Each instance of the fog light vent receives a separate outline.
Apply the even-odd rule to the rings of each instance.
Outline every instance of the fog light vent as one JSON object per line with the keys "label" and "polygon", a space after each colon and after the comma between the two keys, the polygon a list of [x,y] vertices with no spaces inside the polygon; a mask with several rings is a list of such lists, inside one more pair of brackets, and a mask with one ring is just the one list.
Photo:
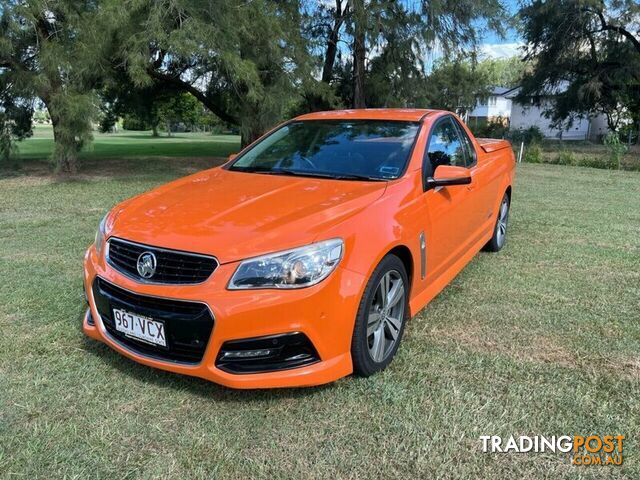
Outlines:
{"label": "fog light vent", "polygon": [[291,333],[229,341],[224,343],[217,357],[216,366],[222,370],[231,373],[243,374],[252,373],[261,373],[302,367],[319,361],[320,359],[314,347],[310,341],[302,332]]}

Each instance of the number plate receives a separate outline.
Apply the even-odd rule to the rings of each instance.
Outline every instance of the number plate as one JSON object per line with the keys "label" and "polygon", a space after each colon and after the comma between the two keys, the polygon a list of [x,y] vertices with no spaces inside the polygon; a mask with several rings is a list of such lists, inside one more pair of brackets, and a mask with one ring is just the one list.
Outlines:
{"label": "number plate", "polygon": [[116,330],[123,333],[128,336],[149,343],[166,347],[166,338],[165,334],[164,323],[150,318],[134,314],[121,309],[113,308],[113,318]]}

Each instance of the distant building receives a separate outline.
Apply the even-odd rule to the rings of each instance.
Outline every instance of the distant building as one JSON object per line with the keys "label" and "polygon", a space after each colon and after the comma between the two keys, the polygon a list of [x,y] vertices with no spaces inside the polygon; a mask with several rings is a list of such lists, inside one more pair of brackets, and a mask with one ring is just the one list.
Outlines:
{"label": "distant building", "polygon": [[490,95],[485,98],[479,98],[474,109],[468,115],[468,123],[471,125],[499,121],[507,123],[511,115],[512,107],[512,99],[506,95],[514,89],[502,87],[492,87]]}
{"label": "distant building", "polygon": [[552,127],[552,121],[544,115],[544,112],[552,107],[555,95],[551,93],[541,99],[539,105],[534,105],[533,102],[524,103],[515,99],[519,92],[519,88],[514,88],[504,95],[511,99],[510,130],[527,129],[534,126],[540,129],[545,138],[569,140],[587,140],[598,141],[609,132],[605,116],[603,114],[587,116],[575,119],[570,127],[563,129]]}

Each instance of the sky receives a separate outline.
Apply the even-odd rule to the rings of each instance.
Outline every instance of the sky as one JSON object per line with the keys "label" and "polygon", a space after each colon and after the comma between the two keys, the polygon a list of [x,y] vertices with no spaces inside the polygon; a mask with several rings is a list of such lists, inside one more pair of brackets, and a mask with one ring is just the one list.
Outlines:
{"label": "sky", "polygon": [[[522,41],[518,34],[515,30],[510,29],[506,34],[505,38],[500,38],[495,32],[486,32],[480,47],[481,54],[488,58],[506,58],[519,55],[518,49],[522,46]],[[511,15],[516,13],[518,9],[518,0],[507,0],[503,2]]]}

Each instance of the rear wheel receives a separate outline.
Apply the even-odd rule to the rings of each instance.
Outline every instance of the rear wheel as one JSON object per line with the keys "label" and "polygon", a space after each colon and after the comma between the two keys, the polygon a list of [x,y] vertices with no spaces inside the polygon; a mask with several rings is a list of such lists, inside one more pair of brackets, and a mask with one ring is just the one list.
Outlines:
{"label": "rear wheel", "polygon": [[385,368],[392,360],[399,346],[408,316],[408,297],[409,283],[405,267],[401,260],[393,255],[388,255],[380,263],[374,271],[367,285],[360,304],[355,324],[351,350],[355,373],[361,376],[368,376]]}
{"label": "rear wheel", "polygon": [[501,202],[492,238],[484,247],[484,251],[497,252],[502,249],[505,243],[508,223],[510,204],[510,199],[508,193],[505,192]]}

